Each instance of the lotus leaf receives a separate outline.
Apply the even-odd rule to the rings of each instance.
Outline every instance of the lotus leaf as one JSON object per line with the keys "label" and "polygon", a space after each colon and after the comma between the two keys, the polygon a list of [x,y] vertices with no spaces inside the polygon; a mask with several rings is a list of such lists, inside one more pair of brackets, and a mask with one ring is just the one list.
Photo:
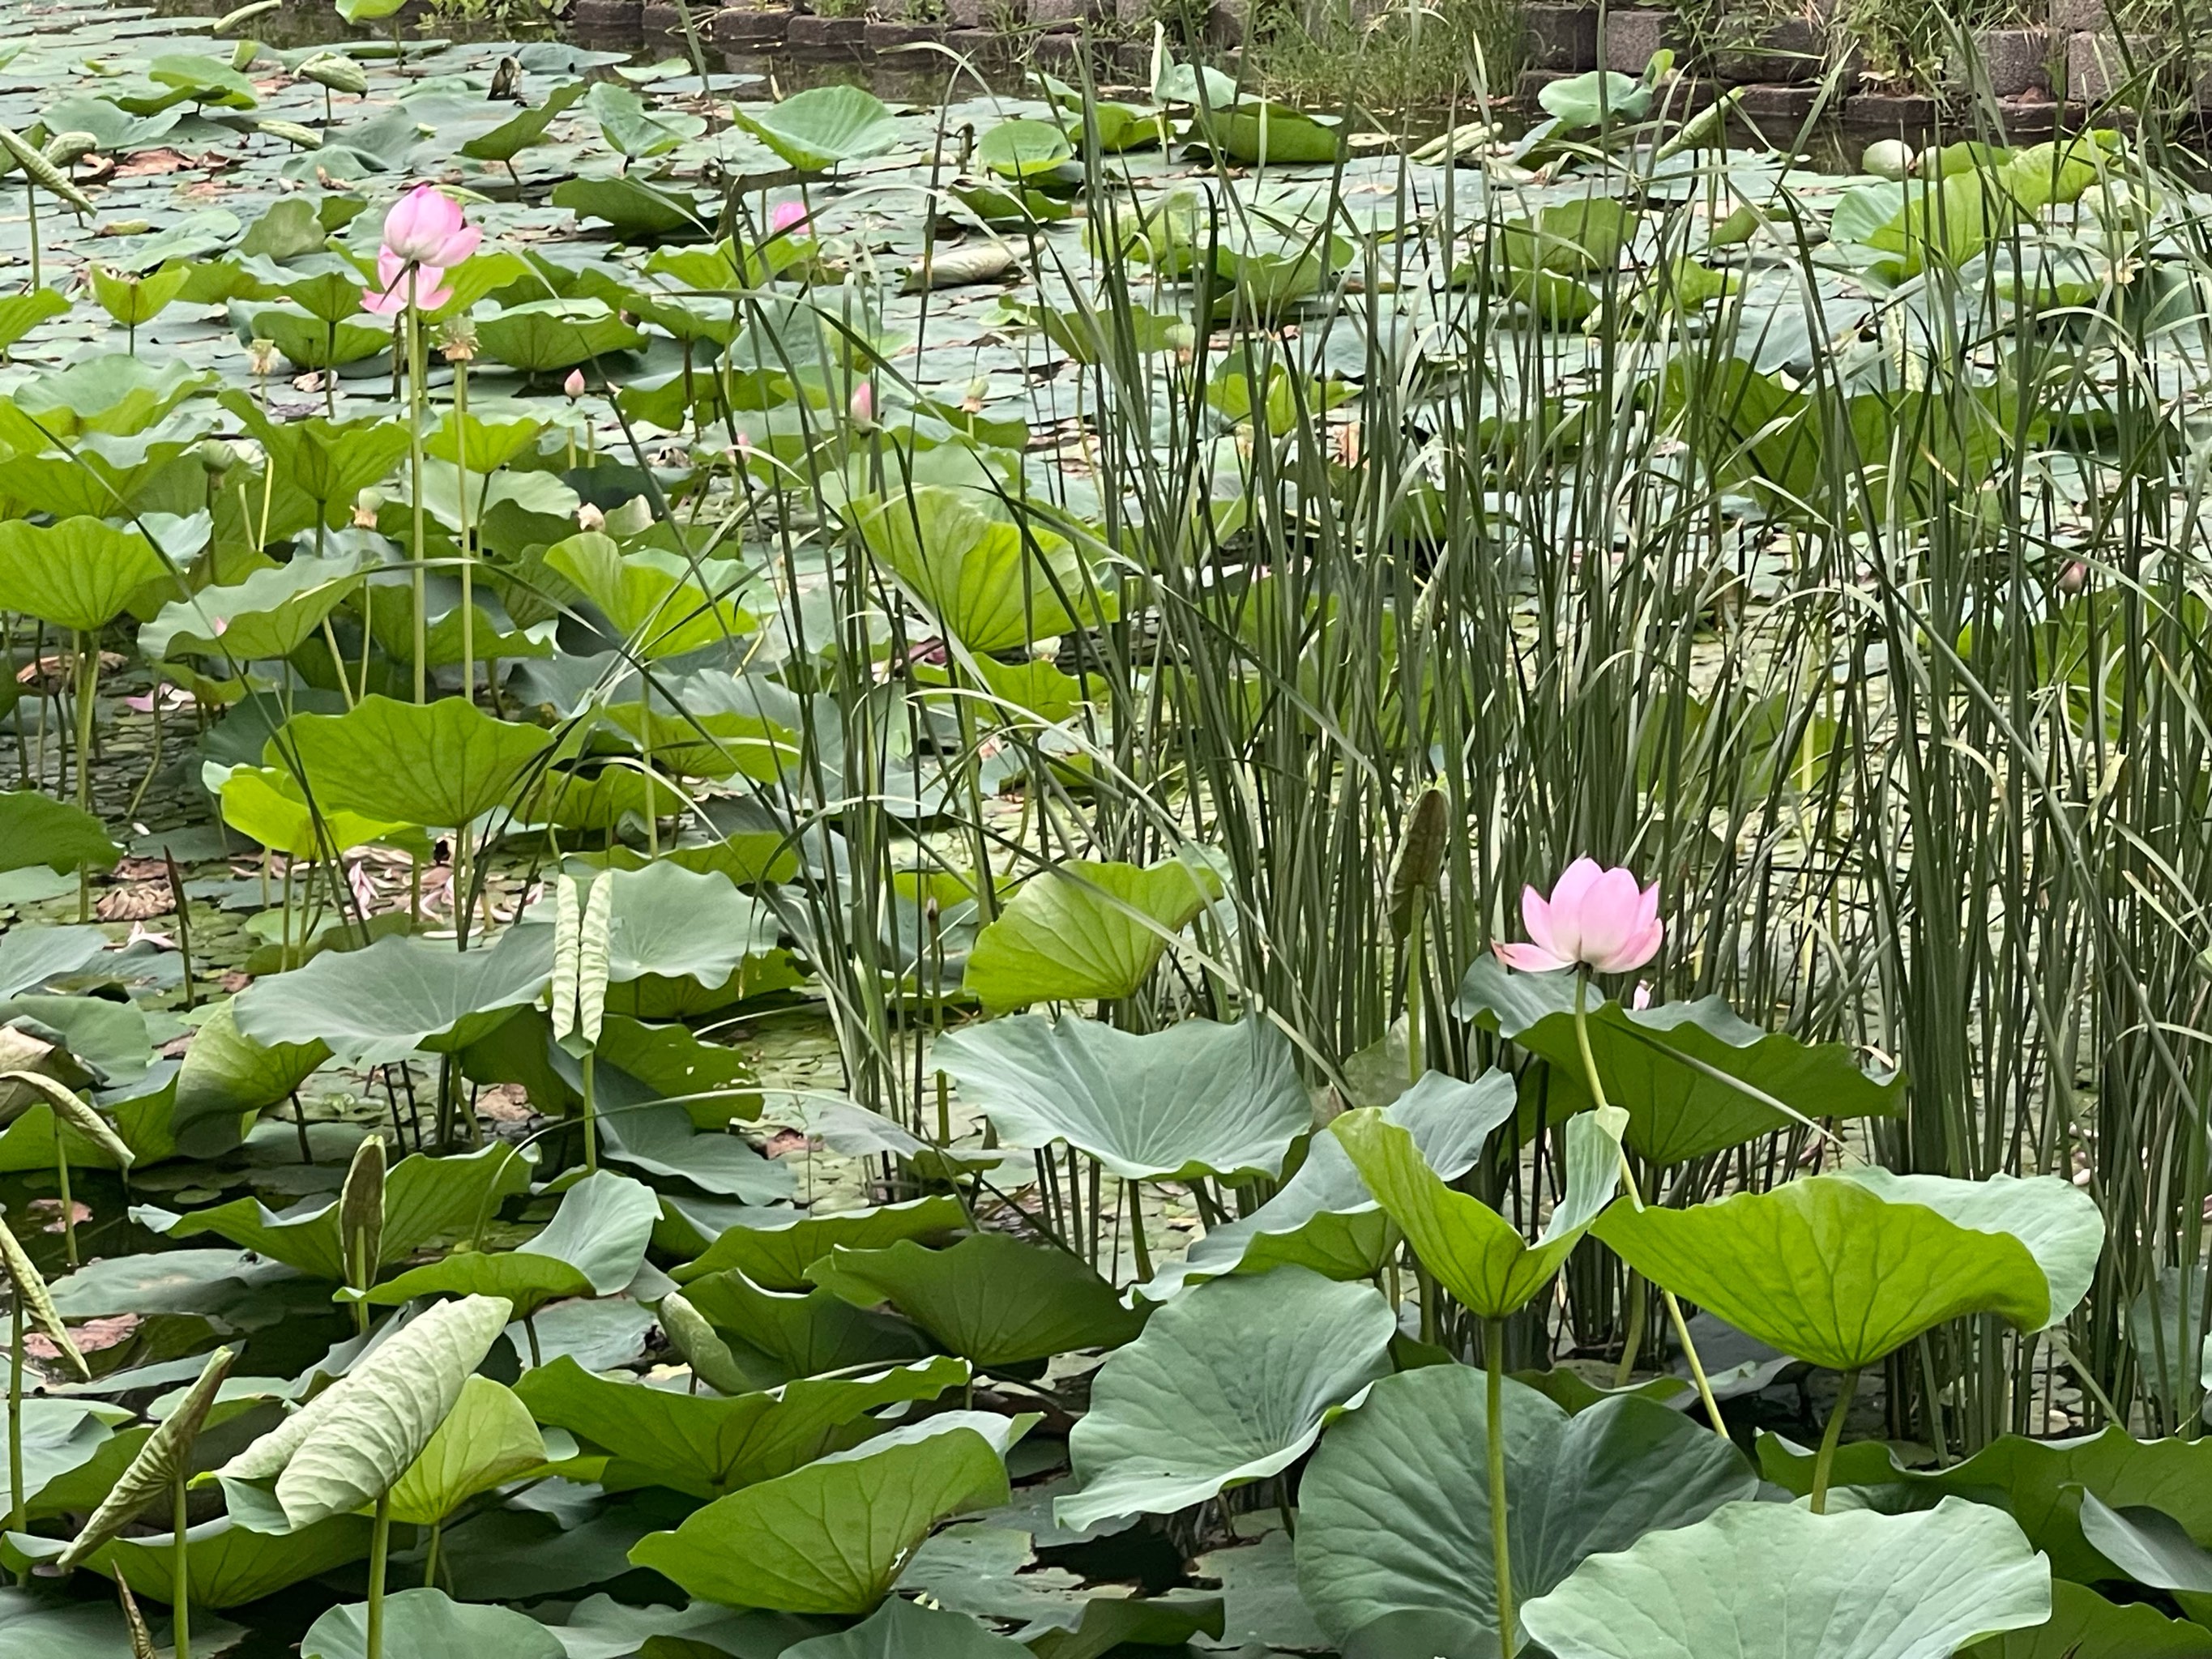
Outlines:
{"label": "lotus leaf", "polygon": [[1063,634],[1111,611],[1111,605],[1065,539],[1041,528],[991,515],[969,491],[923,483],[907,495],[868,507],[859,515],[856,530],[872,554],[945,633],[978,654],[1008,650]]}
{"label": "lotus leaf", "polygon": [[1410,1131],[1389,1123],[1372,1108],[1340,1117],[1331,1127],[1368,1188],[1439,1283],[1471,1311],[1486,1319],[1500,1319],[1515,1313],[1546,1286],[1614,1195],[1619,1178],[1620,1113],[1613,1109],[1571,1119],[1565,1129],[1566,1188],[1534,1244],[1489,1205],[1449,1188],[1428,1163]]}
{"label": "lotus leaf", "polygon": [[725,1229],[701,1256],[674,1272],[677,1281],[684,1284],[708,1274],[736,1268],[758,1286],[770,1291],[802,1291],[811,1288],[806,1269],[840,1245],[856,1249],[878,1249],[908,1238],[927,1243],[945,1242],[969,1224],[966,1211],[956,1197],[939,1194],[856,1211],[814,1214],[793,1211],[762,1210]]}
{"label": "lotus leaf", "polygon": [[[1741,1020],[1716,998],[1643,1010],[1626,1010],[1610,1001],[1592,1007],[1588,1021],[1593,1054],[1609,1101],[1630,1115],[1623,1142],[1639,1157],[1660,1165],[1686,1161],[1793,1125],[1797,1120],[1758,1097],[1764,1095],[1804,1118],[1887,1115],[1898,1111],[1904,1097],[1902,1078],[1869,1076],[1842,1044],[1808,1046],[1784,1034],[1763,1031]],[[1469,969],[1460,992],[1459,1012],[1550,1062],[1547,1083],[1555,1100],[1587,1104],[1574,1019],[1571,975],[1510,974],[1487,956]]]}
{"label": "lotus leaf", "polygon": [[935,1049],[935,1063],[957,1082],[964,1098],[991,1119],[1006,1145],[1040,1148],[1060,1140],[1099,1160],[1116,1177],[1136,1180],[1279,1172],[1292,1141],[1311,1126],[1311,1107],[1285,1038],[1257,1018],[1233,1026],[1193,1019],[1146,1035],[1128,1033],[1095,1021],[1024,1015],[1004,1018],[949,1036]]}
{"label": "lotus leaf", "polygon": [[[435,1589],[418,1588],[387,1595],[384,1605],[383,1654],[407,1656],[407,1659],[481,1659],[495,1653],[501,1659],[564,1659],[565,1650],[558,1636],[539,1621],[506,1607],[456,1602]],[[368,1643],[366,1607],[357,1604],[335,1607],[318,1619],[301,1642],[301,1659],[374,1659]]]}
{"label": "lotus leaf", "polygon": [[[380,1267],[398,1262],[433,1239],[477,1228],[505,1197],[526,1188],[530,1165],[511,1146],[496,1142],[476,1152],[436,1158],[417,1154],[402,1159],[384,1178],[384,1224],[378,1255]],[[134,1208],[133,1219],[176,1239],[212,1233],[319,1279],[340,1283],[347,1279],[337,1200],[330,1200],[279,1217],[251,1198],[243,1198],[181,1216],[149,1205]]]}
{"label": "lotus leaf", "polygon": [[[1401,1237],[1334,1135],[1313,1136],[1297,1170],[1267,1203],[1249,1215],[1209,1229],[1178,1261],[1166,1264],[1134,1293],[1148,1300],[1164,1300],[1186,1286],[1230,1273],[1262,1273],[1278,1266],[1295,1265],[1340,1279],[1370,1278],[1381,1270]],[[1490,1071],[1470,1084],[1431,1071],[1382,1112],[1382,1121],[1410,1131],[1425,1161],[1442,1181],[1455,1182],[1473,1167],[1490,1134],[1512,1116],[1517,1097],[1510,1074]]]}
{"label": "lotus leaf", "polygon": [[1528,1633],[1559,1659],[1944,1659],[1963,1644],[1987,1634],[2041,1625],[2051,1614],[2051,1571],[2002,1511],[1948,1498],[1931,1511],[1897,1516],[1862,1510],[1823,1516],[1776,1504],[1729,1504],[1694,1525],[1650,1533],[1625,1552],[1593,1556],[1558,1587],[1522,1609]]}
{"label": "lotus leaf", "polygon": [[[1982,1231],[1995,1222],[1986,1206],[1977,1206],[1972,1229],[1920,1202],[1888,1201],[1851,1176],[1826,1174],[1680,1210],[1617,1205],[1599,1218],[1592,1231],[1640,1273],[1782,1352],[1837,1370],[1854,1370],[1882,1358],[1925,1330],[1970,1312],[1995,1313],[2022,1330],[2041,1330],[2051,1322],[2052,1284],[2028,1243],[2011,1231]],[[2020,1182],[2011,1189],[2039,1240],[2063,1247],[2064,1232],[2042,1224],[2038,1207],[2072,1212],[2071,1189],[2044,1198],[2039,1182]]]}
{"label": "lotus leaf", "polygon": [[952,1515],[1006,1502],[1006,1446],[1019,1429],[1007,1418],[960,1411],[932,1418],[723,1498],[693,1514],[675,1531],[650,1534],[630,1553],[633,1562],[659,1571],[691,1593],[724,1604],[806,1613],[860,1614],[882,1601],[915,1550],[937,1522]]}
{"label": "lotus leaf", "polygon": [[482,1295],[504,1298],[519,1316],[526,1316],[544,1303],[562,1297],[611,1295],[625,1288],[637,1276],[659,1206],[653,1190],[631,1179],[602,1170],[586,1176],[565,1193],[551,1222],[526,1244],[507,1250],[463,1249],[377,1285],[365,1297],[372,1304],[395,1305],[429,1294]]}
{"label": "lotus leaf", "polygon": [[791,166],[805,172],[821,172],[885,152],[898,141],[898,129],[886,105],[857,86],[831,85],[801,91],[765,111],[733,111],[738,123]]}
{"label": "lotus leaf", "polygon": [[40,866],[64,874],[82,868],[106,870],[113,866],[122,855],[97,818],[74,805],[33,789],[0,793],[0,872]]}
{"label": "lotus leaf", "polygon": [[353,811],[368,817],[435,827],[463,826],[517,797],[522,781],[553,741],[541,728],[497,719],[461,698],[413,705],[372,693],[343,715],[295,715],[270,742],[269,764],[298,768],[319,805]]}
{"label": "lotus leaf", "polygon": [[123,612],[136,592],[162,576],[168,567],[143,534],[103,523],[98,517],[78,516],[41,528],[19,519],[0,523],[0,606],[29,614],[53,626],[79,632],[96,631]]}
{"label": "lotus leaf", "polygon": [[1388,1348],[1396,1324],[1389,1305],[1371,1285],[1332,1282],[1296,1267],[1256,1277],[1224,1279],[1198,1286],[1159,1308],[1137,1340],[1111,1353],[1093,1378],[1091,1409],[1070,1434],[1069,1454],[1081,1490],[1055,1500],[1059,1524],[1077,1528],[1127,1514],[1170,1514],[1237,1486],[1279,1474],[1310,1450],[1332,1414],[1364,1397],[1367,1388],[1389,1370]]}
{"label": "lotus leaf", "polygon": [[[264,1532],[293,1532],[332,1516],[348,1514],[384,1496],[413,1464],[460,1397],[465,1383],[505,1328],[511,1310],[501,1297],[471,1297],[432,1307],[379,1346],[337,1382],[273,1431],[248,1447],[218,1472],[231,1494],[233,1516]],[[240,1515],[241,1487],[268,1485],[274,1504],[266,1514]]]}
{"label": "lotus leaf", "polygon": [[[1484,1375],[1462,1365],[1436,1365],[1382,1379],[1359,1407],[1331,1427],[1301,1481],[1297,1559],[1299,1587],[1324,1631],[1339,1642],[1388,1616],[1426,1613],[1435,1632],[1455,1632],[1449,1651],[1471,1656],[1497,1650],[1497,1622]],[[1535,1391],[1507,1380],[1503,1397],[1512,1577],[1520,1605],[1556,1587],[1588,1556],[1626,1548],[1649,1531],[1698,1522],[1724,1504],[1756,1496],[1758,1477],[1733,1444],[1661,1406],[1632,1396],[1608,1399],[1573,1417]]]}
{"label": "lotus leaf", "polygon": [[809,1269],[810,1278],[861,1309],[887,1302],[935,1337],[941,1345],[985,1370],[1021,1364],[1076,1349],[1116,1346],[1138,1334],[1144,1321],[1123,1308],[1113,1287],[1079,1258],[1063,1250],[1027,1245],[1006,1235],[979,1232],[947,1249],[933,1250],[909,1240],[877,1249],[836,1249]]}
{"label": "lotus leaf", "polygon": [[568,1431],[611,1454],[607,1479],[617,1485],[656,1484],[698,1497],[710,1497],[781,1477],[830,1452],[861,1443],[882,1427],[866,1413],[897,1402],[932,1400],[969,1380],[965,1362],[941,1356],[872,1375],[794,1381],[778,1389],[719,1399],[685,1395],[629,1381],[593,1376],[566,1356],[526,1372],[515,1389],[538,1422]]}

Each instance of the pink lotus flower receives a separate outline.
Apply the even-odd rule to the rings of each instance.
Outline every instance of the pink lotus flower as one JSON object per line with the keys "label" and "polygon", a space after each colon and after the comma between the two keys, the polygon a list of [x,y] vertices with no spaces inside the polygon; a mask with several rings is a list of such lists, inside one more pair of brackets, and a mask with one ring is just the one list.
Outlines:
{"label": "pink lotus flower", "polygon": [[1552,972],[1582,965],[1603,973],[1626,972],[1644,965],[1657,953],[1665,931],[1659,918],[1657,883],[1639,890],[1635,875],[1625,867],[1603,868],[1588,857],[1575,860],[1558,879],[1548,901],[1532,887],[1523,889],[1522,914],[1530,943],[1494,945],[1495,955],[1509,966],[1527,972]]}
{"label": "pink lotus flower", "polygon": [[770,210],[768,223],[771,236],[800,236],[811,234],[810,216],[805,203],[798,201],[787,201],[775,204]]}
{"label": "pink lotus flower", "polygon": [[411,300],[420,311],[435,311],[453,299],[453,291],[442,284],[447,269],[433,264],[408,264],[387,247],[379,251],[377,286],[364,291],[362,302],[365,311],[386,316],[401,312]]}
{"label": "pink lotus flower", "polygon": [[874,404],[872,383],[862,381],[852,392],[848,405],[850,416],[856,425],[865,428],[873,425]]}
{"label": "pink lotus flower", "polygon": [[460,204],[427,183],[411,191],[389,211],[383,228],[383,246],[403,264],[450,268],[469,257],[481,240],[481,231],[466,224]]}

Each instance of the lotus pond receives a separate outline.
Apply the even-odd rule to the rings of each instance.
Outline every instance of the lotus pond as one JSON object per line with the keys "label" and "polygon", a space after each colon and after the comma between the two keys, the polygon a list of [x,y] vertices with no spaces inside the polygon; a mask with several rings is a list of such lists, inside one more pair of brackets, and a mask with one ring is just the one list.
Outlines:
{"label": "lotus pond", "polygon": [[572,46],[374,38],[264,49],[258,6],[217,21],[16,4],[0,51],[0,1267],[11,1312],[0,1659],[300,1653],[303,1659],[1006,1659],[1283,1652],[1366,1659],[2109,1659],[2212,1654],[2204,1009],[2212,988],[2204,198],[2154,125],[2011,146],[1990,130],[1837,177],[1683,102],[1670,66],[1559,82],[1510,138],[1476,80],[1437,137],[1262,101],[1159,44],[1148,88],[989,91],[947,58],[928,108]]}

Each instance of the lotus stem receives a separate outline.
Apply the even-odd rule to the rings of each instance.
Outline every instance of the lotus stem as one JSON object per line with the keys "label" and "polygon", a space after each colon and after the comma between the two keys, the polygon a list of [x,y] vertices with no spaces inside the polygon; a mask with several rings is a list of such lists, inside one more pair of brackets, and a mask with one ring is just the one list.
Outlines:
{"label": "lotus stem", "polygon": [[186,1534],[188,1521],[187,1486],[181,1472],[173,1481],[173,1639],[175,1659],[190,1659],[189,1560]]}
{"label": "lotus stem", "polygon": [[374,1509],[366,1613],[365,1659],[382,1659],[384,1601],[391,1528],[390,1499],[388,1492],[379,1495]]}
{"label": "lotus stem", "polygon": [[425,1588],[435,1589],[442,1531],[442,1520],[433,1522],[430,1528],[425,1558],[422,1583]]}
{"label": "lotus stem", "polygon": [[1128,1212],[1138,1283],[1149,1282],[1154,1273],[1141,1212],[1140,1189],[1137,1182],[1131,1180],[1125,1184],[1126,1203]]}
{"label": "lotus stem", "polygon": [[[12,1498],[10,1526],[17,1534],[27,1531],[21,1420],[23,1354],[25,1322],[23,1287],[19,1284],[12,1286],[11,1333],[8,1407],[8,1455]],[[19,1586],[28,1583],[28,1562],[17,1575]]]}
{"label": "lotus stem", "polygon": [[[1713,1432],[1726,1438],[1728,1431],[1678,1301],[1671,1291],[1661,1287],[1663,1302],[1677,1340],[1690,1370]],[[1577,1039],[1589,1088],[1595,1105],[1602,1111],[1608,1105],[1589,1038],[1587,1000],[1589,981],[1587,975],[1577,972],[1574,1012]],[[1633,1209],[1640,1212],[1646,1207],[1624,1147],[1617,1150],[1622,1182]]]}
{"label": "lotus stem", "polygon": [[[82,631],[76,636],[76,805],[89,815],[92,810],[91,759],[98,673],[97,635]],[[81,866],[79,874],[79,922],[90,921],[89,870]]]}
{"label": "lotus stem", "polygon": [[36,205],[37,188],[26,172],[26,187],[28,227],[31,288],[34,291],[42,285],[40,246]]}
{"label": "lotus stem", "polygon": [[1514,1634],[1517,1626],[1510,1556],[1510,1522],[1503,1425],[1503,1359],[1504,1322],[1498,1317],[1484,1321],[1484,1355],[1486,1376],[1486,1433],[1499,1652],[1508,1659],[1515,1650]]}
{"label": "lotus stem", "polygon": [[470,702],[474,700],[475,662],[473,632],[473,576],[468,503],[468,470],[466,441],[468,362],[465,356],[454,360],[454,421],[458,481],[457,490],[463,668],[463,697]]}
{"label": "lotus stem", "polygon": [[1859,1368],[1854,1367],[1844,1372],[1838,1396],[1829,1416],[1815,1461],[1810,1501],[1811,1513],[1826,1514],[1826,1502],[1833,1462],[1845,1419],[1855,1398],[1860,1374]]}
{"label": "lotus stem", "polygon": [[598,1139],[595,1106],[595,1054],[588,1048],[581,1058],[583,1103],[583,1131],[585,1165],[587,1175],[598,1171]]}
{"label": "lotus stem", "polygon": [[425,368],[422,320],[416,300],[416,272],[408,272],[408,300],[404,312],[410,395],[410,456],[413,544],[412,580],[413,624],[413,698],[417,704],[427,702],[427,599],[425,567],[426,520],[423,491],[424,459]]}

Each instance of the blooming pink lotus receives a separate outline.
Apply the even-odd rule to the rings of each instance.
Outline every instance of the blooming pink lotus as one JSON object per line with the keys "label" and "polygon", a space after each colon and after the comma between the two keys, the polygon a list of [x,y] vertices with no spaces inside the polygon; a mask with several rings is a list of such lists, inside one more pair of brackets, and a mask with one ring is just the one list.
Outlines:
{"label": "blooming pink lotus", "polygon": [[1528,972],[1552,972],[1582,965],[1603,973],[1627,972],[1650,962],[1662,942],[1665,929],[1658,916],[1658,884],[1639,890],[1635,874],[1625,867],[1604,868],[1589,858],[1576,860],[1559,878],[1547,902],[1534,887],[1524,888],[1522,910],[1530,943],[1495,945],[1495,954],[1508,966]]}
{"label": "blooming pink lotus", "polygon": [[774,205],[769,213],[768,225],[772,236],[804,236],[811,234],[810,214],[805,204],[799,201],[786,201]]}
{"label": "blooming pink lotus", "polygon": [[383,230],[383,246],[403,264],[449,269],[469,257],[478,246],[482,232],[466,223],[460,204],[427,183],[410,191],[387,214]]}

